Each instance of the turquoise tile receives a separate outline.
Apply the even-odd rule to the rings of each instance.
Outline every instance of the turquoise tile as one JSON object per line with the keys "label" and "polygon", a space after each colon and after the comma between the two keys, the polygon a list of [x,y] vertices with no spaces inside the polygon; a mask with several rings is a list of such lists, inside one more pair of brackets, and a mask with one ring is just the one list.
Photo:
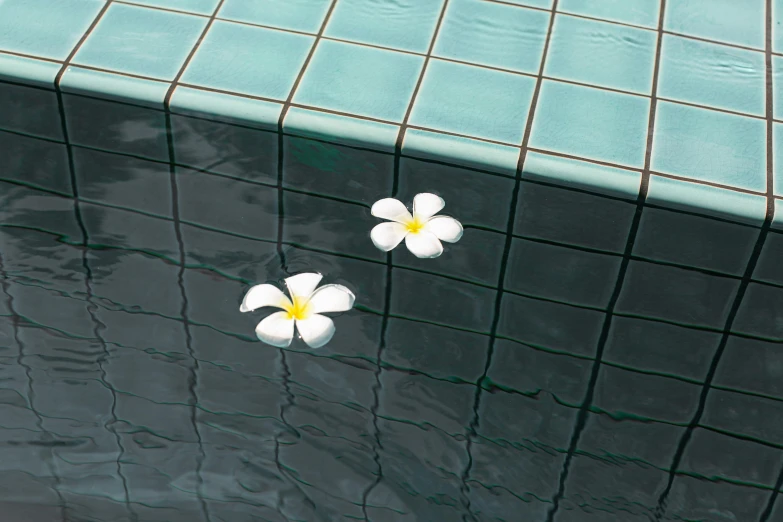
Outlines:
{"label": "turquoise tile", "polygon": [[209,119],[216,122],[233,123],[245,126],[249,126],[264,130],[270,130],[277,131],[279,116],[282,110],[282,104],[216,92],[179,86],[174,91],[170,104],[171,111],[179,114]]}
{"label": "turquoise tile", "polygon": [[207,22],[206,18],[121,4],[112,4],[96,27],[75,56],[74,63],[138,75],[168,80],[173,79],[198,40]]}
{"label": "turquoise tile", "polygon": [[218,14],[220,18],[305,32],[316,33],[320,30],[332,0],[226,0]]}
{"label": "turquoise tile", "polygon": [[506,3],[524,6],[534,7],[544,9],[551,9],[553,4],[553,0],[504,0]]}
{"label": "turquoise tile", "polygon": [[537,180],[564,186],[588,190],[593,193],[599,193],[632,200],[636,200],[641,186],[641,172],[615,168],[553,155],[537,153],[531,151],[526,156],[522,174],[522,179]]}
{"label": "turquoise tile", "polygon": [[410,157],[445,162],[456,165],[491,171],[509,177],[515,176],[520,150],[519,148],[433,132],[417,129],[407,129],[404,139],[402,149],[403,154]]}
{"label": "turquoise tile", "polygon": [[284,124],[284,133],[307,138],[313,138],[337,144],[352,146],[359,146],[385,152],[394,152],[399,126],[334,114],[293,107],[287,112]]}
{"label": "turquoise tile", "polygon": [[657,107],[651,166],[651,170],[750,190],[763,192],[766,188],[766,168],[765,151],[766,123],[762,120],[661,101]]}
{"label": "turquoise tile", "polygon": [[169,82],[149,80],[82,68],[77,66],[70,66],[66,70],[60,81],[61,90],[67,93],[80,94],[91,97],[135,104],[159,109],[163,108],[164,99],[169,87]]}
{"label": "turquoise tile", "polygon": [[182,78],[183,83],[257,96],[283,100],[287,98],[314,41],[314,37],[270,29],[255,27],[229,22],[218,21],[213,24],[190,63]]}
{"label": "turquoise tile", "polygon": [[569,154],[587,158],[638,167],[643,167],[648,126],[649,102],[647,98],[545,80],[542,86],[530,140],[531,147]]}
{"label": "turquoise tile", "polygon": [[773,117],[776,119],[783,119],[783,57],[776,56],[772,55],[772,68],[773,76],[772,80],[773,86]]}
{"label": "turquoise tile", "polygon": [[666,4],[664,16],[664,30],[730,43],[763,49],[765,37],[765,0],[669,0]]}
{"label": "turquoise tile", "polygon": [[775,195],[779,196],[783,195],[783,124],[775,122],[773,125],[773,147],[774,185],[773,190]]}
{"label": "turquoise tile", "polygon": [[535,78],[433,59],[429,63],[409,120],[412,125],[499,141],[515,145],[521,143],[535,84]]}
{"label": "turquoise tile", "polygon": [[330,18],[325,32],[326,36],[415,52],[426,52],[430,45],[444,0],[339,0]]}
{"label": "turquoise tile", "polygon": [[656,32],[622,26],[615,24],[566,16],[559,16],[555,19],[544,75],[644,94],[650,94],[652,84],[657,38]]}
{"label": "turquoise tile", "polygon": [[772,37],[772,48],[773,52],[783,52],[783,0],[773,0],[772,13],[772,28],[773,32]]}
{"label": "turquoise tile", "polygon": [[658,24],[661,0],[560,0],[558,4],[558,12],[571,13],[594,17],[601,19],[620,22],[653,28],[657,28]]}
{"label": "turquoise tile", "polygon": [[321,40],[305,73],[294,98],[296,103],[368,117],[401,122],[414,91],[423,62],[423,57],[338,42]]}
{"label": "turquoise tile", "polygon": [[775,199],[774,204],[774,215],[772,225],[772,227],[776,229],[783,230],[783,200],[779,199]]}
{"label": "turquoise tile", "polygon": [[662,46],[662,53],[659,76],[658,96],[678,100],[764,116],[765,108],[765,58],[763,53],[756,52],[669,35],[665,35]]}
{"label": "turquoise tile", "polygon": [[64,60],[88,28],[104,4],[102,0],[59,0],[55,2],[48,0],[5,0],[0,3],[0,49],[58,60]]}
{"label": "turquoise tile", "polygon": [[198,14],[209,15],[213,13],[220,0],[132,0],[137,4],[141,4],[168,9],[184,11]]}
{"label": "turquoise tile", "polygon": [[550,17],[550,13],[479,0],[452,0],[447,9],[434,51],[436,56],[485,65],[532,73],[538,73]]}
{"label": "turquoise tile", "polygon": [[729,219],[737,222],[759,226],[763,223],[766,212],[766,200],[764,196],[750,194],[653,175],[651,176],[646,203],[679,210],[684,210],[710,216]]}

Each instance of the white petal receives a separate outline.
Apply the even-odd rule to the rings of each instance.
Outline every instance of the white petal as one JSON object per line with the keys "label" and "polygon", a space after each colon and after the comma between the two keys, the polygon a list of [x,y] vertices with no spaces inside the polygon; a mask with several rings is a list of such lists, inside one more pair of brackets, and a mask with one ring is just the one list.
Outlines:
{"label": "white petal", "polygon": [[240,307],[240,312],[248,312],[262,307],[271,306],[282,308],[287,305],[290,305],[290,301],[283,293],[280,289],[270,284],[261,284],[252,287],[246,294]]}
{"label": "white petal", "polygon": [[371,213],[373,216],[397,222],[405,222],[409,221],[413,218],[410,213],[403,203],[393,198],[385,198],[374,203],[371,209]]}
{"label": "white petal", "polygon": [[333,284],[329,285],[325,285],[319,288],[314,292],[309,301],[311,313],[317,314],[324,312],[343,312],[351,309],[355,301],[355,296],[349,289],[342,285]]}
{"label": "white petal", "polygon": [[436,216],[425,224],[424,230],[431,232],[440,240],[453,243],[458,241],[463,236],[463,228],[459,221],[449,216]]}
{"label": "white petal", "polygon": [[287,312],[282,311],[273,313],[258,324],[255,330],[256,334],[261,341],[276,347],[286,347],[290,345],[293,338],[294,328],[294,319],[290,318]]}
{"label": "white petal", "polygon": [[441,242],[432,232],[422,231],[417,234],[409,234],[406,238],[406,246],[416,257],[423,258],[434,258],[439,256],[443,253],[443,248]]}
{"label": "white petal", "polygon": [[335,332],[335,327],[332,319],[322,315],[314,314],[306,319],[297,321],[296,325],[300,335],[305,343],[312,348],[320,348],[330,341]]}
{"label": "white petal", "polygon": [[433,216],[445,207],[445,201],[437,195],[429,193],[420,193],[415,196],[413,204],[413,210],[414,217],[420,220],[426,220]]}
{"label": "white petal", "polygon": [[322,279],[322,275],[315,273],[302,273],[285,279],[285,283],[288,288],[290,294],[295,297],[306,299],[311,295],[321,280]]}
{"label": "white petal", "polygon": [[407,228],[403,225],[395,222],[386,222],[375,226],[371,231],[371,238],[375,246],[382,251],[389,251],[396,247],[404,238],[408,232]]}

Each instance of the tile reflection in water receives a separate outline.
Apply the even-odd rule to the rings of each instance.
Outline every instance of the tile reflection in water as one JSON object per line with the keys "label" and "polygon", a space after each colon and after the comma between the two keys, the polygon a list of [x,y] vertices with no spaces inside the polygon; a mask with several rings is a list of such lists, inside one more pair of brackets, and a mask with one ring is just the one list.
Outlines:
{"label": "tile reflection in water", "polygon": [[[15,119],[0,134],[3,161],[0,202],[0,507],[23,520],[313,521],[544,520],[575,521],[677,520],[757,520],[765,510],[783,467],[779,346],[781,335],[780,231],[772,230],[757,253],[761,222],[754,211],[741,218],[671,202],[659,195],[672,184],[655,176],[649,199],[639,208],[640,173],[530,151],[518,183],[508,165],[455,164],[416,150],[416,137],[397,159],[387,145],[357,146],[355,133],[371,128],[347,125],[343,137],[328,140],[302,110],[280,141],[273,127],[246,125],[233,116],[211,122],[187,109],[187,96],[176,114],[68,93],[64,98],[72,144],[51,128],[19,135]],[[236,312],[248,288],[313,271],[356,291],[357,306],[339,316],[333,340],[315,351],[297,338],[282,350],[259,343],[252,334],[259,318]],[[403,202],[430,190],[444,198],[465,227],[465,236],[438,259],[421,260],[402,248],[386,256],[372,245],[372,203],[393,194]],[[89,115],[113,118],[107,132],[97,133]],[[247,109],[275,115],[279,108],[261,101]],[[749,261],[757,256],[758,268],[743,280]],[[389,129],[379,125],[371,130],[379,140]],[[634,225],[639,229],[632,246],[627,239]]]}

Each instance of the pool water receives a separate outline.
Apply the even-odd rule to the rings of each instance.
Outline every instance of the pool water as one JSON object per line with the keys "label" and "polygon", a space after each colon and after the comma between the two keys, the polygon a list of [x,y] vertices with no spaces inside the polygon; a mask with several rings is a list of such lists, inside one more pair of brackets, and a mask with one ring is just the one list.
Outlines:
{"label": "pool water", "polygon": [[[782,482],[780,345],[763,337],[781,286],[762,277],[774,273],[774,257],[765,250],[752,283],[741,275],[761,236],[779,249],[778,232],[688,208],[639,203],[632,194],[552,180],[552,170],[599,176],[602,166],[530,151],[521,179],[428,157],[380,151],[141,108],[115,104],[125,115],[100,131],[108,149],[0,132],[8,174],[2,182],[0,368],[0,474],[4,520],[46,521],[455,520],[489,521],[782,520],[776,492]],[[251,285],[282,280],[300,272],[316,272],[356,293],[355,308],[334,316],[336,335],[325,347],[311,350],[299,338],[282,350],[259,342],[253,329],[269,310],[240,314],[239,304]],[[402,246],[385,255],[370,240],[372,202],[394,195],[409,205],[415,193],[438,192],[466,232],[437,259],[417,259]],[[109,102],[65,94],[72,137]],[[729,333],[723,330],[740,288],[751,295]],[[127,152],[154,148],[163,139],[171,156],[165,161]],[[238,151],[243,139],[257,145],[254,158]],[[636,219],[638,231],[629,257],[627,241]],[[138,123],[155,116],[165,124],[161,129]]]}

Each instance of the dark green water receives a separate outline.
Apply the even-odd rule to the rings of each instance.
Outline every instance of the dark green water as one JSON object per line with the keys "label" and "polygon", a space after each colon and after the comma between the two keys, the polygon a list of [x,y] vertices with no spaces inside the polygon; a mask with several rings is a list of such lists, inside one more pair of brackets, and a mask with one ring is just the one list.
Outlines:
{"label": "dark green water", "polygon": [[[0,131],[0,506],[3,522],[98,521],[542,521],[783,521],[778,493],[783,465],[783,273],[778,265],[783,241],[777,230],[637,199],[634,195],[556,184],[529,165],[520,176],[414,157],[399,150],[382,152],[64,95],[65,136],[56,117],[26,121],[31,131]],[[335,317],[336,336],[317,351],[297,340],[287,349],[272,348],[255,339],[254,326],[269,312],[239,313],[241,298],[251,286],[313,270],[357,295],[356,308]],[[401,246],[388,256],[374,248],[368,233],[379,221],[368,210],[375,200],[393,195],[407,202],[422,191],[438,193],[465,227],[464,237],[435,260],[419,260]],[[559,169],[577,168],[572,162],[552,156]]]}

